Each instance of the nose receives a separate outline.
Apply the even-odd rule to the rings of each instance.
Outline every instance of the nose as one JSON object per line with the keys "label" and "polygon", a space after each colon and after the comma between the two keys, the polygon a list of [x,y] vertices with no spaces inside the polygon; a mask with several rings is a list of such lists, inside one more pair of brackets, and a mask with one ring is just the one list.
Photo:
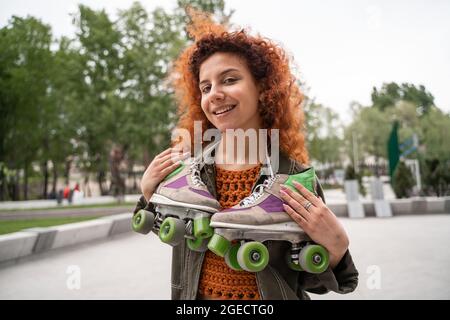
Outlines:
{"label": "nose", "polygon": [[210,102],[215,103],[223,100],[225,96],[223,92],[219,87],[215,86],[214,85],[211,89],[209,97],[210,101]]}

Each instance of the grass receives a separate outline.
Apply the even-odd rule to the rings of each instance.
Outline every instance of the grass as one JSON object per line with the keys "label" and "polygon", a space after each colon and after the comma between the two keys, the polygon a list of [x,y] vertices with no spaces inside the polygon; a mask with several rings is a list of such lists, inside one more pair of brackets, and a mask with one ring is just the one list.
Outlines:
{"label": "grass", "polygon": [[96,216],[81,216],[83,217],[57,218],[41,218],[25,220],[8,220],[0,221],[0,235],[5,234],[11,233],[19,231],[23,229],[37,227],[46,227],[59,225],[77,222],[90,220],[95,219],[100,217]]}
{"label": "grass", "polygon": [[56,210],[73,209],[94,208],[101,208],[122,207],[133,208],[136,206],[136,202],[125,202],[123,203],[110,203],[102,204],[80,205],[68,205],[52,207],[33,208],[27,209],[0,209],[0,212],[5,212],[6,211],[11,212],[15,211],[20,212],[37,211],[44,210]]}

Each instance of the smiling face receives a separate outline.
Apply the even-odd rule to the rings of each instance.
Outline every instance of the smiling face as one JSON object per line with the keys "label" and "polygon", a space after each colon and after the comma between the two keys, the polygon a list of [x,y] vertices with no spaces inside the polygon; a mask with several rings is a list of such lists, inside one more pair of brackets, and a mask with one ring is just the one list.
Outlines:
{"label": "smiling face", "polygon": [[259,89],[244,59],[235,54],[231,53],[218,52],[212,55],[201,64],[199,71],[199,86],[201,93],[201,108],[210,122],[223,133],[227,129],[236,129],[240,128],[246,130],[250,128],[258,129],[261,128],[261,119],[259,115],[258,108]]}

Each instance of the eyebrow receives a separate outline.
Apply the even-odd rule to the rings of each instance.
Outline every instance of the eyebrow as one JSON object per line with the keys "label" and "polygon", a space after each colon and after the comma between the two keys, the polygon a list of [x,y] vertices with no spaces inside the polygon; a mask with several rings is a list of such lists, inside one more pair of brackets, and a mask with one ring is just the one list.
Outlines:
{"label": "eyebrow", "polygon": [[[229,72],[234,71],[239,71],[238,69],[234,68],[229,68],[225,70],[220,73],[219,76],[221,76]],[[209,80],[204,80],[200,82],[199,85],[199,86],[208,81]]]}

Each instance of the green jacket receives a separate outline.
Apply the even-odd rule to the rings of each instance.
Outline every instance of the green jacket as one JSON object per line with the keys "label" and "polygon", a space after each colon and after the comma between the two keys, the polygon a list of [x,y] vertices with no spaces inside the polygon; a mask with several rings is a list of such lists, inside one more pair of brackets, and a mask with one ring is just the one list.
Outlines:
{"label": "green jacket", "polygon": [[[266,241],[266,245],[269,251],[270,260],[268,266],[260,272],[255,273],[259,292],[262,300],[287,300],[310,299],[306,291],[317,294],[322,294],[332,291],[342,294],[352,292],[358,285],[358,273],[348,249],[339,263],[333,270],[329,267],[323,274],[313,274],[291,270],[285,261],[285,254],[290,248],[290,243],[282,241]],[[196,299],[201,269],[204,258],[204,254],[187,249],[186,242],[182,242],[179,246],[173,247],[172,252],[171,287],[173,300],[192,300]],[[306,167],[280,153],[278,173],[287,174],[293,174],[303,171]],[[216,174],[214,165],[205,164],[201,171],[201,177],[211,194],[217,198],[215,179]],[[152,211],[154,210],[152,203],[147,203],[142,195],[135,209],[134,214],[143,208]],[[317,193],[324,200],[323,191],[319,183],[317,183]],[[255,185],[263,182],[265,177],[261,176]]]}

